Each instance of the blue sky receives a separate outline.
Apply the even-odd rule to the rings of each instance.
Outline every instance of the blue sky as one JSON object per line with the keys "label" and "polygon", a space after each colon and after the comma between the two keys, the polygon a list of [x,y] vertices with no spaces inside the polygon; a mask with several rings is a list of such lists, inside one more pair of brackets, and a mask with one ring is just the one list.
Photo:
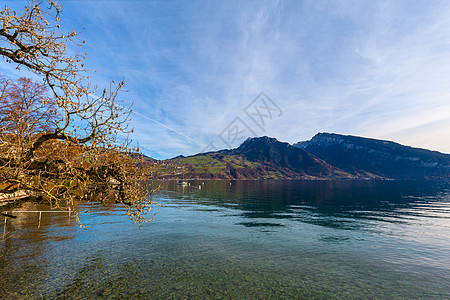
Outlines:
{"label": "blue sky", "polygon": [[[408,145],[450,153],[450,1],[195,1],[63,1],[62,30],[82,31],[81,38],[87,42],[82,51],[88,52],[87,66],[98,69],[94,80],[100,86],[107,85],[108,81],[125,79],[127,93],[121,94],[127,104],[135,103],[132,125],[135,129],[134,139],[148,155],[158,159],[198,153],[211,144],[217,149],[236,146],[249,135],[267,135],[291,143],[309,139],[318,132],[331,132],[392,140]],[[16,71],[1,61],[0,71],[12,74]],[[256,97],[262,92],[267,96],[265,109],[261,99]],[[233,141],[227,133],[237,129],[239,134]],[[258,106],[260,115],[251,115]]]}

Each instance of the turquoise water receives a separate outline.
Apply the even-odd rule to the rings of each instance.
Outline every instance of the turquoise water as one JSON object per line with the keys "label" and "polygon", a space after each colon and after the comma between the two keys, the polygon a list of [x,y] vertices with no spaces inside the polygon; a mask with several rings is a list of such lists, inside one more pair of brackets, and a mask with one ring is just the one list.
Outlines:
{"label": "turquoise water", "polygon": [[193,181],[186,188],[171,182],[162,182],[157,199],[165,207],[155,207],[156,219],[139,229],[129,221],[119,206],[86,205],[78,207],[82,212],[81,219],[86,229],[79,228],[74,219],[65,214],[43,213],[40,226],[37,214],[18,214],[19,218],[8,222],[0,243],[0,283],[2,299],[118,299],[202,299],[206,298],[243,299],[274,299],[285,298],[318,299],[342,298],[351,299],[450,299],[450,183],[433,182],[359,181]]}

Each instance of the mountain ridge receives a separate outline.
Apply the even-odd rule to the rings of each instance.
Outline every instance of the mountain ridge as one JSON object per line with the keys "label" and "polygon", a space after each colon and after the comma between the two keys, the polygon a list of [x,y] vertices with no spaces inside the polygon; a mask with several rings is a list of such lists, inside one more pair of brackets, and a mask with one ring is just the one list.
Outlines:
{"label": "mountain ridge", "polygon": [[179,156],[159,162],[156,169],[158,179],[178,179],[187,178],[210,179],[355,179],[450,179],[450,155],[430,150],[401,145],[395,142],[333,133],[319,133],[309,140],[296,143],[292,145],[267,136],[249,138],[236,148],[196,154],[189,156]]}
{"label": "mountain ridge", "polygon": [[343,135],[332,133],[319,133],[309,140],[296,143],[292,146],[303,149],[315,156],[327,161],[328,163],[354,175],[367,171],[380,176],[393,179],[450,179],[450,154],[425,149],[402,145],[392,141],[380,140],[349,135]]}
{"label": "mountain ridge", "polygon": [[323,136],[347,138],[349,138],[357,140],[362,140],[374,142],[382,142],[386,144],[395,145],[401,146],[407,148],[419,150],[422,150],[426,152],[430,152],[437,153],[450,156],[450,153],[444,153],[436,150],[432,150],[423,148],[404,145],[394,141],[378,139],[358,136],[333,133],[323,132],[319,132],[309,140],[305,141],[300,141],[296,143],[292,144],[292,146],[297,147],[304,148],[302,144],[306,143],[310,143],[310,142],[318,137]]}

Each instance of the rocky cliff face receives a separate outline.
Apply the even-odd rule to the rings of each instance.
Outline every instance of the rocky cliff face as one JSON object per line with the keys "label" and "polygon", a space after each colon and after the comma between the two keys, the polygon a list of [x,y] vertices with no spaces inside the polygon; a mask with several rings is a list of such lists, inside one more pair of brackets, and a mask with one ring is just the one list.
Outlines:
{"label": "rocky cliff face", "polygon": [[351,136],[328,133],[319,133],[310,140],[294,144],[295,147],[303,149],[317,157],[336,167],[358,176],[363,176],[369,174],[396,179],[450,179],[450,155],[428,150],[401,145],[394,142]]}
{"label": "rocky cliff face", "polygon": [[292,172],[304,175],[321,176],[330,176],[334,174],[336,169],[320,159],[316,158],[305,150],[291,146],[290,144],[284,142],[280,142],[274,138],[263,136],[265,137],[253,138],[249,138],[236,149],[231,150],[231,153],[235,155],[239,155],[250,161],[258,162],[264,165],[277,168],[282,168],[290,170]]}

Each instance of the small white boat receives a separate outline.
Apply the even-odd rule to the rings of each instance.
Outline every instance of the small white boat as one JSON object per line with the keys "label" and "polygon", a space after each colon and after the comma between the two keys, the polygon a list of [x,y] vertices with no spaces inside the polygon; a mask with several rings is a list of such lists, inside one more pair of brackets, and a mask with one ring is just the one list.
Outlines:
{"label": "small white boat", "polygon": [[182,180],[178,181],[177,184],[183,186],[187,186],[188,184],[189,183],[184,180],[184,168],[183,166],[182,173]]}

